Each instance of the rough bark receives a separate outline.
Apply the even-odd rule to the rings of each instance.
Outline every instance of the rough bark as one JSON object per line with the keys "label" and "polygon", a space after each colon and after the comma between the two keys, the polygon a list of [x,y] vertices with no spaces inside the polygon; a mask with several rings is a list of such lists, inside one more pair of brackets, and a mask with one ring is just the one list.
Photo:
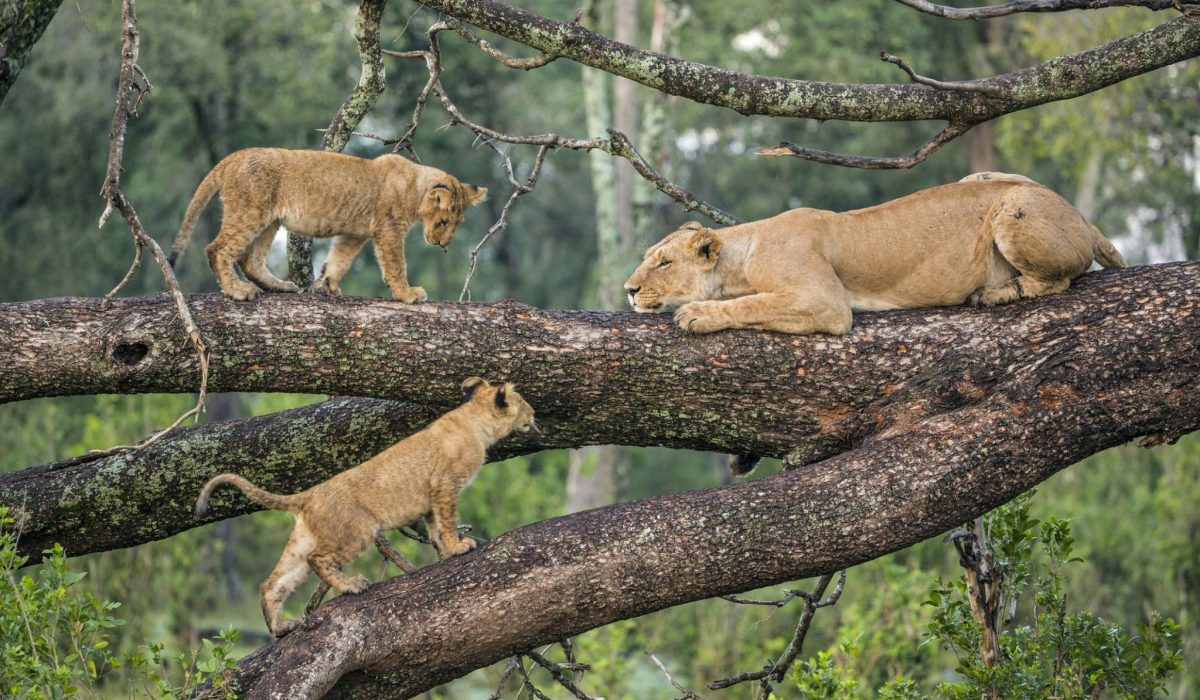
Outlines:
{"label": "rough bark", "polygon": [[[318,610],[297,632],[243,660],[235,674],[235,684],[251,698],[316,696],[332,688],[336,697],[411,696],[516,652],[609,623],[694,600],[835,571],[894,551],[972,520],[1083,457],[1140,436],[1173,437],[1200,427],[1200,296],[1195,285],[1197,264],[1098,276],[1071,304],[1028,304],[1012,318],[991,320],[1019,350],[1008,356],[989,338],[957,338],[964,355],[944,359],[937,373],[895,388],[909,408],[932,404],[939,410],[896,423],[844,454],[809,467],[734,486],[675,494],[540,522],[502,535],[470,554],[377,584],[361,595],[340,597]],[[909,325],[912,346],[889,363],[932,361],[920,348],[931,340],[924,329]],[[1162,284],[1167,273],[1187,272],[1185,285]],[[972,325],[959,311],[960,329]]]}
{"label": "rough bark", "polygon": [[601,36],[574,22],[560,22],[496,0],[420,0],[421,4],[546,53],[570,59],[640,83],[657,90],[706,104],[727,107],[745,115],[757,114],[825,120],[882,121],[944,120],[956,123],[977,123],[1052,101],[1073,98],[1153,70],[1200,55],[1200,19],[1181,16],[1146,31],[1108,43],[1094,49],[1055,59],[1042,64],[973,82],[995,94],[961,90],[941,90],[921,84],[847,84],[779,78],[736,72],[648,51]]}
{"label": "rough bark", "polygon": [[27,61],[29,52],[40,38],[58,10],[62,0],[0,0],[0,103],[2,103],[12,85],[14,84]]}
{"label": "rough bark", "polygon": [[[192,526],[187,509],[203,481],[219,471],[244,471],[271,489],[300,489],[363,459],[457,401],[456,386],[469,374],[511,377],[537,409],[543,432],[500,444],[494,458],[551,448],[599,444],[653,445],[787,457],[791,464],[811,463],[906,430],[936,416],[982,403],[1034,371],[1056,373],[1043,390],[1068,402],[1073,382],[1113,381],[1168,365],[1192,369],[1200,357],[1200,263],[1182,263],[1086,274],[1067,293],[993,309],[946,308],[858,315],[851,335],[802,337],[741,331],[704,336],[685,336],[667,317],[609,313],[541,311],[513,304],[428,304],[414,307],[388,301],[274,295],[249,305],[203,295],[192,299],[213,348],[213,390],[302,391],[401,397],[427,408],[380,401],[343,399],[273,416],[179,431],[146,450],[81,464],[59,463],[0,476],[0,501],[31,510],[22,548],[35,551],[51,540],[66,541],[70,553],[116,548],[168,536]],[[194,355],[171,319],[172,305],[162,297],[110,302],[64,299],[0,305],[0,367],[0,394],[6,401],[48,394],[192,390]],[[1196,400],[1195,372],[1188,383],[1161,385],[1142,400]],[[213,518],[228,517],[257,509],[228,493],[214,500]],[[1160,430],[1173,438],[1191,427],[1165,422]],[[1116,410],[1088,399],[1091,411]]]}

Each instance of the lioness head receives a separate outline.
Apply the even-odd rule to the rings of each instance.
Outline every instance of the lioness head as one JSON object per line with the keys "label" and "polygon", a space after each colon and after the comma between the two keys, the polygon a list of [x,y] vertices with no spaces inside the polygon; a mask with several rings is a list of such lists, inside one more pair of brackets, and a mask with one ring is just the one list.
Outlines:
{"label": "lioness head", "polygon": [[461,387],[468,400],[482,406],[488,414],[500,421],[505,433],[513,431],[527,432],[535,426],[533,407],[514,389],[513,383],[497,381],[489,381],[473,376],[465,380]]}
{"label": "lioness head", "polygon": [[457,226],[464,220],[466,207],[481,202],[486,198],[487,189],[458,181],[452,176],[445,174],[424,193],[417,213],[424,226],[424,237],[427,243],[446,249],[454,236]]}
{"label": "lioness head", "polygon": [[661,312],[664,308],[712,298],[718,285],[715,269],[721,247],[721,240],[716,231],[702,226],[697,222],[688,222],[646,251],[643,261],[624,285],[632,308],[639,313]]}

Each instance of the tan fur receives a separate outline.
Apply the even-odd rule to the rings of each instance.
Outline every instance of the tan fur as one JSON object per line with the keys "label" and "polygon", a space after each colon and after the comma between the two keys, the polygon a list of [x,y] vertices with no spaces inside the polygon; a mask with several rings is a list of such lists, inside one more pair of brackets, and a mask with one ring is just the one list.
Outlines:
{"label": "tan fur", "polygon": [[442,559],[469,551],[476,542],[458,535],[457,505],[460,492],[483,464],[488,447],[514,430],[527,431],[534,423],[534,410],[509,383],[490,383],[474,376],[462,384],[469,400],[443,415],[422,430],[393,445],[371,459],[305,491],[287,497],[262,490],[235,474],[221,474],[204,485],[196,505],[196,517],[204,515],[212,489],[225,483],[238,487],[251,499],[269,508],[287,510],[295,515],[295,525],[276,566],[261,587],[261,603],[267,626],[274,635],[283,636],[299,623],[282,619],[284,599],[306,578],[310,566],[324,582],[343,593],[359,593],[370,584],[363,576],[347,577],[340,569],[360,554],[381,531],[409,524],[423,518]]}
{"label": "tan fur", "polygon": [[648,249],[641,264],[625,284],[631,305],[638,312],[656,312],[675,305],[678,326],[703,334],[728,328],[758,328],[798,334],[821,332],[844,335],[851,327],[853,310],[877,310],[962,304],[993,305],[1062,291],[1095,260],[1105,267],[1124,267],[1124,260],[1108,240],[1062,197],[1023,176],[982,172],[959,182],[932,188],[874,207],[841,213],[814,209],[796,209],[768,219],[712,230],[692,221]]}
{"label": "tan fur", "polygon": [[[220,189],[224,208],[221,230],[205,251],[222,291],[235,300],[255,299],[260,288],[268,291],[297,292],[295,284],[274,277],[265,264],[267,252],[280,224],[291,233],[312,237],[334,237],[333,247],[315,287],[320,291],[340,295],[338,283],[366,242],[373,241],[384,279],[395,298],[411,304],[426,300],[425,290],[408,284],[404,251],[405,234],[418,219],[423,222],[426,242],[447,248],[468,206],[484,200],[487,190],[463,182],[436,168],[416,164],[398,155],[386,154],[371,160],[322,151],[252,148],[235,152],[218,163],[201,182],[188,206],[170,256],[172,264],[185,247],[207,202]],[[238,263],[249,281],[238,278],[233,263]]]}

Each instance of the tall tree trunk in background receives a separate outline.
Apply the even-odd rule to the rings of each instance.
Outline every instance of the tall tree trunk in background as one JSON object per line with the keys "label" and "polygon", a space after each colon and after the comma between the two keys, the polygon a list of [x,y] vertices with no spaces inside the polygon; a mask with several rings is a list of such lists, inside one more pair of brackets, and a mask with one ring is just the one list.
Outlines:
{"label": "tall tree trunk in background", "polygon": [[[664,136],[666,132],[667,106],[670,96],[656,92],[643,100],[638,146],[641,153],[659,171],[668,177]],[[652,242],[666,225],[655,216],[655,203],[662,200],[653,185],[640,178],[634,185],[632,214],[633,218],[631,245],[635,250]],[[678,0],[655,0],[653,22],[650,35],[649,51],[675,55],[678,43],[676,30],[686,21],[688,9]]]}
{"label": "tall tree trunk in background", "polygon": [[[995,137],[994,122],[989,121],[978,125],[964,136],[967,146],[968,172],[972,173],[999,170],[999,162],[995,146]],[[973,75],[992,75],[996,73],[996,56],[1000,50],[999,28],[994,23],[977,23],[978,46],[974,52],[971,68]]]}
{"label": "tall tree trunk in background", "polygon": [[[237,539],[239,521],[235,519],[229,519],[219,522],[214,531],[214,544],[220,543],[218,558],[220,576],[227,595],[232,601],[241,601],[244,596],[236,563]],[[207,422],[221,423],[244,417],[239,394],[230,392],[209,395],[206,401]]]}
{"label": "tall tree trunk in background", "polygon": [[[596,301],[600,309],[615,310],[624,306],[623,282],[633,246],[633,193],[636,174],[627,162],[612,158],[598,150],[590,153],[597,237]],[[621,473],[626,463],[625,450],[616,446],[599,445],[584,448],[570,452],[564,511],[572,513],[613,503],[619,499]],[[635,83],[617,77],[613,89],[613,109],[609,110],[608,75],[594,69],[583,67],[583,80],[587,128],[590,134],[601,134],[610,126],[637,143]],[[614,39],[630,43],[636,41],[636,0],[615,0],[610,6],[614,11]],[[593,27],[601,25],[602,10],[598,3],[589,3],[585,10],[587,24]]]}

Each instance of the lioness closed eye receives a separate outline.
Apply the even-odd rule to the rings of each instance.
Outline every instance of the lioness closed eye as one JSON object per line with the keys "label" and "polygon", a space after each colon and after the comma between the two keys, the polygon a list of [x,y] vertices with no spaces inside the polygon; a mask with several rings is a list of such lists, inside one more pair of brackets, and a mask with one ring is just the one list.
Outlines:
{"label": "lioness closed eye", "polygon": [[876,310],[961,304],[993,305],[1060,292],[1096,260],[1104,267],[1124,267],[1122,255],[1075,209],[1056,193],[1020,175],[980,173],[873,207],[840,213],[802,207],[768,219],[712,230],[692,221],[648,249],[642,263],[624,285],[634,311],[653,312],[677,305],[675,318],[680,328],[701,334],[729,328],[757,328],[796,334],[849,332],[853,310]]}
{"label": "lioness closed eye", "polygon": [[483,464],[488,447],[515,430],[528,431],[534,424],[534,410],[509,383],[489,382],[474,376],[462,383],[467,402],[441,416],[425,428],[390,447],[369,460],[307,490],[293,495],[279,495],[262,490],[236,474],[222,474],[205,483],[194,508],[197,519],[205,515],[212,490],[223,484],[235,485],[250,499],[266,507],[293,512],[296,522],[279,560],[261,587],[261,604],[266,624],[273,635],[282,636],[296,627],[298,621],[282,619],[282,607],[287,597],[307,576],[310,566],[324,582],[343,593],[360,593],[370,584],[363,576],[347,577],[340,569],[360,554],[382,530],[403,526],[425,517],[431,537],[442,559],[469,551],[476,543],[457,534],[457,506],[459,493]]}
{"label": "lioness closed eye", "polygon": [[[235,152],[218,163],[201,182],[189,204],[168,260],[173,264],[186,245],[207,202],[220,189],[224,209],[221,230],[205,252],[223,293],[236,300],[251,300],[259,291],[298,292],[295,284],[276,278],[264,264],[277,228],[284,225],[290,233],[316,238],[334,237],[332,249],[316,284],[316,290],[340,295],[338,283],[366,242],[373,241],[384,279],[396,299],[412,304],[426,300],[425,289],[408,285],[404,249],[405,234],[419,218],[423,223],[425,241],[446,249],[462,221],[466,207],[484,200],[487,189],[467,184],[438,169],[417,164],[395,154],[386,154],[371,160],[331,152],[269,148],[251,148]],[[236,261],[249,281],[240,280],[233,268]]]}

